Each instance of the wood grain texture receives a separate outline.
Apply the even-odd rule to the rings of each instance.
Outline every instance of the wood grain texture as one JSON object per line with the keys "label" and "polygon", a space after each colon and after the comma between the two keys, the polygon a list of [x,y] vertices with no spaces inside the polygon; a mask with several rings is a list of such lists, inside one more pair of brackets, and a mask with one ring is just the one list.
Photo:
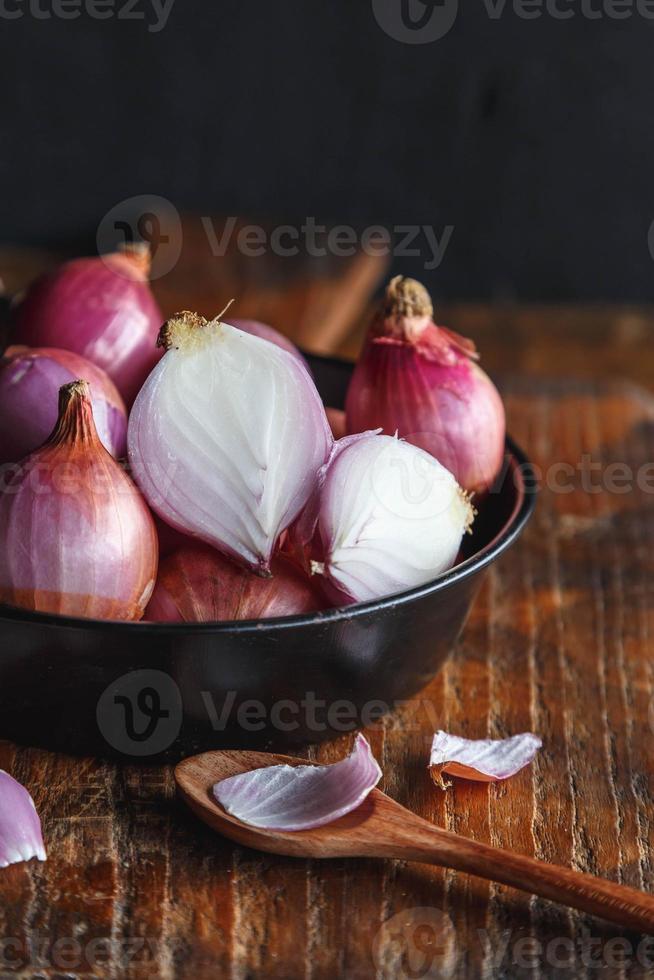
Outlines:
{"label": "wood grain texture", "polygon": [[[544,489],[534,522],[524,538],[489,575],[457,651],[441,675],[417,699],[370,731],[371,743],[385,771],[384,789],[394,798],[436,824],[468,836],[654,891],[651,855],[654,835],[652,707],[653,557],[654,511],[651,494],[636,487],[628,493],[583,491],[584,472],[605,480],[609,464],[624,462],[636,473],[654,457],[654,399],[628,385],[519,381],[504,386],[512,430],[552,481],[552,463],[585,464],[585,472],[575,471],[570,494]],[[433,909],[450,918],[456,945],[444,944],[433,963],[459,977],[596,975],[589,956],[618,961],[630,943],[631,966],[624,976],[646,976],[654,947],[598,921],[457,872],[382,860],[303,861],[258,854],[221,841],[175,801],[170,771],[73,760],[4,744],[0,764],[31,787],[43,816],[51,860],[45,865],[15,866],[0,876],[0,935],[21,943],[23,969],[5,971],[6,976],[198,977],[345,977],[402,976],[403,948],[395,932],[382,933],[382,948],[374,945],[382,923],[404,910]],[[433,786],[425,769],[430,735],[439,726],[471,736],[497,736],[528,729],[540,732],[545,744],[534,765],[506,783],[486,786],[457,781],[445,794]],[[70,937],[86,951],[91,940],[105,940],[107,963],[64,970],[52,943]],[[321,762],[339,758],[350,743],[348,737],[306,753]],[[403,926],[415,946],[413,970],[421,968],[420,932]],[[617,967],[606,966],[605,975],[621,975]]]}
{"label": "wood grain texture", "polygon": [[[213,788],[227,779],[267,767],[306,766],[302,757],[247,751],[213,751],[185,758],[175,769],[175,779],[182,798],[194,813],[218,834],[250,849],[279,855],[322,860],[345,857],[369,857],[432,864],[473,875],[495,883],[500,883],[599,917],[617,926],[645,933],[654,933],[654,895],[604,878],[526,856],[515,850],[495,847],[446,830],[422,818],[375,787],[354,810],[328,824],[297,832],[261,828],[241,821],[216,803]],[[315,771],[328,773],[333,767],[326,766]]]}
{"label": "wood grain texture", "polygon": [[[642,485],[623,493],[594,482],[614,463],[626,463],[636,476],[654,457],[654,399],[639,388],[607,380],[617,373],[653,386],[654,360],[649,339],[654,319],[649,311],[495,310],[456,307],[439,318],[477,340],[487,368],[508,373],[504,385],[511,432],[550,478],[529,530],[488,576],[454,656],[425,692],[367,733],[385,773],[384,790],[429,821],[477,840],[590,871],[654,893],[652,774],[654,770],[654,498]],[[171,770],[76,760],[0,742],[0,765],[28,785],[43,816],[49,863],[18,865],[0,873],[0,978],[239,978],[348,978],[422,976],[431,961],[432,976],[544,978],[645,977],[654,969],[654,943],[524,894],[440,868],[379,860],[303,861],[258,854],[220,840],[175,799]],[[469,736],[500,736],[531,728],[545,740],[534,765],[506,783],[488,786],[458,782],[445,793],[434,787],[425,770],[431,734],[439,726]],[[326,762],[342,757],[351,741],[347,737],[307,752],[307,757]],[[571,493],[553,489],[562,478],[552,463],[572,465]],[[355,329],[346,345],[354,352],[362,334]],[[404,911],[396,930],[381,925]],[[189,305],[178,292],[171,305]],[[412,945],[412,959],[401,939],[403,934]],[[432,910],[425,923],[416,909]]]}

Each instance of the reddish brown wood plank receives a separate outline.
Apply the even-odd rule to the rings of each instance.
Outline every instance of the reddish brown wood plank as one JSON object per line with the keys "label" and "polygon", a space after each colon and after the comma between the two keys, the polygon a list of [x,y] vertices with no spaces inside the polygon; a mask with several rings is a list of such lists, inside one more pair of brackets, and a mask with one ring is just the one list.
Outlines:
{"label": "reddish brown wood plank", "polygon": [[[610,956],[616,930],[527,896],[448,872],[392,862],[291,862],[242,851],[215,837],[175,802],[169,769],[113,765],[18,748],[0,743],[0,764],[29,786],[43,815],[51,861],[0,871],[0,976],[87,977],[348,977],[399,976],[406,950],[397,936],[379,932],[383,922],[406,910],[428,907],[450,920],[455,943],[441,932],[440,963],[456,976],[599,976],[582,961],[578,945],[567,968],[551,962],[590,929],[595,955]],[[654,510],[651,492],[586,493],[576,470],[571,494],[545,490],[529,533],[490,574],[453,659],[424,693],[375,729],[370,738],[385,770],[386,791],[423,816],[470,836],[654,890],[654,807],[652,803],[654,657]],[[568,369],[591,379],[618,369],[651,384],[654,366],[645,337],[654,321],[648,313],[563,311],[484,311],[459,307],[444,311],[443,321],[477,338],[489,369],[512,367],[524,375],[506,387],[511,431],[552,479],[551,463],[578,465],[586,453],[605,470],[616,461],[637,468],[654,459],[654,400],[631,386],[533,379]],[[458,784],[445,793],[433,787],[424,768],[430,736],[435,726],[482,737],[530,729],[541,733],[545,744],[533,767],[500,787]],[[323,762],[339,758],[350,742],[347,737],[308,753]],[[639,937],[625,936],[633,957],[623,976],[646,976],[646,964],[635,957]],[[403,935],[416,944],[414,966],[429,956],[408,924]],[[522,939],[538,942],[531,969],[519,964],[530,954]],[[603,975],[620,976],[619,968],[607,966]]]}

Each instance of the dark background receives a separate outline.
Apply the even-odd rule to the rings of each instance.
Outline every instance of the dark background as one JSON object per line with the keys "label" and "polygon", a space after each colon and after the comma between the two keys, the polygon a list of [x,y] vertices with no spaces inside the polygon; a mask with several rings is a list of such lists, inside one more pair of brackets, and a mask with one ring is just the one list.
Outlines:
{"label": "dark background", "polygon": [[[406,44],[387,35],[375,19],[370,0],[176,0],[165,28],[154,33],[151,0],[139,0],[131,16],[145,14],[147,20],[110,19],[39,19],[22,0],[5,0],[1,19],[2,242],[34,245],[72,243],[91,250],[100,218],[119,201],[137,194],[161,194],[183,210],[300,222],[308,215],[332,222],[433,225],[439,237],[445,224],[455,228],[441,267],[424,275],[438,295],[448,299],[587,300],[654,301],[654,263],[648,247],[648,231],[654,218],[654,22],[635,12],[623,21],[604,14],[593,21],[581,11],[581,0],[558,0],[576,13],[571,20],[521,19],[508,3],[499,19],[490,17],[482,0],[466,0],[450,33],[431,44]],[[420,274],[421,259],[396,259],[396,269]],[[22,16],[7,20],[6,11],[20,11]],[[603,0],[585,0],[601,10]],[[45,11],[53,0],[38,0]]]}

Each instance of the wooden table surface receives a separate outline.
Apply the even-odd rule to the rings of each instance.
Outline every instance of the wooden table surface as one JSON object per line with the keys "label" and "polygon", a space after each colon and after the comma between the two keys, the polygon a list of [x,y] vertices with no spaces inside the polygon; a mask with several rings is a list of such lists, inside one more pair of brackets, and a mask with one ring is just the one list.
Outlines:
{"label": "wooden table surface", "polygon": [[[511,432],[542,470],[543,489],[535,518],[521,541],[490,572],[457,649],[440,675],[409,704],[367,733],[384,772],[383,789],[421,816],[465,835],[654,891],[652,774],[654,761],[654,469],[654,397],[633,382],[654,386],[653,314],[640,310],[507,309],[449,307],[440,318],[477,339],[489,369],[501,373]],[[0,871],[0,977],[223,978],[341,978],[651,976],[654,970],[654,942],[499,886],[435,868],[390,861],[300,861],[251,853],[213,835],[177,802],[170,768],[80,760],[0,741],[0,764],[31,789],[42,816],[50,860]],[[499,737],[529,729],[542,735],[544,746],[533,766],[506,783],[487,786],[458,781],[444,793],[427,778],[426,763],[432,732],[439,727],[471,737]],[[331,348],[351,353],[356,347],[364,304],[362,295],[352,303],[350,322],[333,331]],[[328,763],[347,752],[350,737],[305,752],[309,758]],[[256,294],[250,293],[249,312],[257,313]]]}

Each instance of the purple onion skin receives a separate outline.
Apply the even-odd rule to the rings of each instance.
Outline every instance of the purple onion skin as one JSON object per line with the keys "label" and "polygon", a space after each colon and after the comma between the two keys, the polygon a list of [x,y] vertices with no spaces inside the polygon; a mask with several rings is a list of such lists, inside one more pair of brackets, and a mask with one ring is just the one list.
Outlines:
{"label": "purple onion skin", "polygon": [[42,861],[47,859],[43,840],[40,820],[31,797],[25,788],[6,772],[0,769],[0,869],[16,863],[29,860],[35,857]]}
{"label": "purple onion skin", "polygon": [[398,432],[399,436],[431,454],[454,475],[464,489],[480,495],[488,490],[501,468],[504,455],[505,423],[503,404],[495,387],[484,372],[464,355],[453,352],[451,363],[443,364],[427,356],[416,346],[375,338],[368,342],[355,369],[348,392],[346,406],[348,432],[354,433],[380,427],[387,436]]}
{"label": "purple onion skin", "polygon": [[432,455],[451,472],[464,490],[482,497],[490,488],[502,468],[505,442],[505,413],[501,398],[493,383],[477,364],[477,352],[474,342],[434,323],[431,298],[423,285],[415,280],[396,275],[389,283],[382,303],[370,326],[368,337],[350,382],[345,405],[347,430],[351,434],[379,428],[387,435],[395,434]]}
{"label": "purple onion skin", "polygon": [[251,620],[315,613],[326,607],[318,585],[289,561],[281,556],[273,561],[271,578],[263,578],[239,566],[213,549],[200,543],[187,544],[161,562],[156,585],[144,618],[154,622],[201,622]]}
{"label": "purple onion skin", "polygon": [[31,286],[16,313],[15,342],[34,347],[56,347],[78,353],[106,371],[114,382],[128,406],[132,404],[141,386],[161,355],[155,346],[163,317],[148,284],[149,258],[142,253],[125,252],[94,258],[82,258],[66,263],[52,273],[39,279]]}
{"label": "purple onion skin", "polygon": [[115,387],[106,374],[83,358],[70,352],[51,349],[25,349],[13,354],[0,363],[0,464],[15,463],[42,446],[53,431],[58,417],[58,395],[60,387],[82,377],[90,382],[94,419],[98,434],[105,448],[117,459],[126,455],[127,412]]}
{"label": "purple onion skin", "polygon": [[257,336],[274,344],[290,353],[308,368],[307,362],[295,344],[288,338],[270,325],[255,320],[245,319],[230,319],[228,322],[234,327],[252,335]]}

